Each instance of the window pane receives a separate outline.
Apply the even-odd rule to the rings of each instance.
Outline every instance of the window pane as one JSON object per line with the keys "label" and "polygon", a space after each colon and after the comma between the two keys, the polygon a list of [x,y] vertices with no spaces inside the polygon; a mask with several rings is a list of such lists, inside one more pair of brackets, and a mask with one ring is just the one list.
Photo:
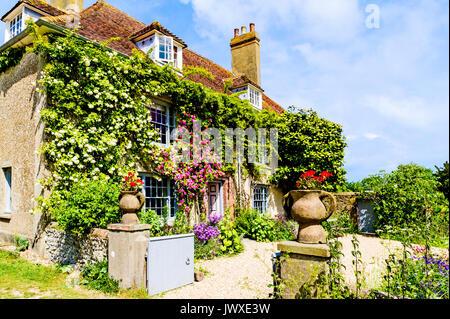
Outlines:
{"label": "window pane", "polygon": [[144,208],[155,211],[158,215],[162,216],[164,209],[166,209],[169,218],[174,218],[176,213],[177,203],[176,195],[172,184],[169,180],[165,178],[160,181],[148,175],[145,175],[141,178],[144,182],[143,192],[146,198]]}
{"label": "window pane", "polygon": [[263,213],[267,211],[267,206],[268,190],[267,186],[262,185],[258,185],[254,187],[253,206],[253,208],[257,210],[261,213]]}

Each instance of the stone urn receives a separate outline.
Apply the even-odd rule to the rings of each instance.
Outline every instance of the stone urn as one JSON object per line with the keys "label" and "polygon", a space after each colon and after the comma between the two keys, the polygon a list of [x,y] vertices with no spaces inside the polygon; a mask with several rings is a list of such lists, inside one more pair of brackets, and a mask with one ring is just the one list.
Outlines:
{"label": "stone urn", "polygon": [[145,202],[145,195],[138,191],[121,191],[119,197],[119,208],[123,211],[123,215],[121,220],[121,224],[139,224],[140,222],[138,218],[137,213],[143,206]]}
{"label": "stone urn", "polygon": [[[293,190],[284,196],[283,205],[287,213],[299,224],[299,228],[297,241],[301,243],[326,243],[327,234],[321,223],[330,217],[336,209],[336,199],[333,194],[319,190]],[[331,202],[327,210],[321,199],[326,197],[330,198]]]}

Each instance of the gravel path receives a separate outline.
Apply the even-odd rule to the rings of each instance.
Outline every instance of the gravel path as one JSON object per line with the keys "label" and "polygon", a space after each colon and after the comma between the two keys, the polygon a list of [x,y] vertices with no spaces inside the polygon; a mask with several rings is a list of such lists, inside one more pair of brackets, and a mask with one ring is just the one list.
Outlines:
{"label": "gravel path", "polygon": [[272,282],[271,271],[272,267],[271,258],[272,253],[276,251],[276,243],[259,243],[253,240],[243,239],[244,251],[236,256],[226,257],[222,257],[211,260],[201,261],[195,264],[195,268],[208,271],[202,281],[167,292],[155,297],[174,299],[237,299],[235,298],[250,299],[269,298],[269,294],[273,292],[273,288],[266,287]]}
{"label": "gravel path", "polygon": [[[272,283],[271,271],[272,269],[271,256],[276,250],[277,243],[262,243],[244,238],[244,252],[236,256],[230,257],[223,257],[196,263],[195,268],[208,271],[203,280],[153,297],[157,298],[184,299],[196,298],[201,299],[233,299],[237,298],[250,299],[269,298],[274,289],[267,286]],[[377,287],[382,278],[382,272],[385,267],[385,260],[391,252],[397,251],[402,248],[401,242],[380,239],[380,238],[357,235],[362,256],[364,287],[368,289]],[[339,238],[343,245],[342,251],[344,255],[341,261],[345,266],[344,277],[349,285],[353,287],[355,280],[352,262],[353,258],[351,253],[353,249],[352,242],[352,235],[346,235]]]}

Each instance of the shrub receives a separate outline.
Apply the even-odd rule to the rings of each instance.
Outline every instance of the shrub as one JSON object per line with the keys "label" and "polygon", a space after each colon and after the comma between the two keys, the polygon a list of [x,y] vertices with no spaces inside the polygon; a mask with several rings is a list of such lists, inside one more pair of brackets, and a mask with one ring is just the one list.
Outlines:
{"label": "shrub", "polygon": [[83,280],[80,282],[85,285],[90,289],[93,289],[101,291],[105,293],[111,294],[115,294],[119,292],[119,282],[109,277],[108,270],[108,260],[104,260],[99,262],[91,264],[87,264],[82,270],[82,276]]}
{"label": "shrub", "polygon": [[443,166],[442,168],[435,166],[437,170],[435,174],[435,175],[437,179],[440,184],[438,188],[439,191],[443,192],[447,200],[448,200],[450,184],[449,186],[449,164],[447,160],[444,164],[443,162]]}
{"label": "shrub", "polygon": [[221,244],[220,248],[221,254],[235,254],[243,251],[243,245],[241,241],[241,237],[235,228],[235,219],[232,218],[230,214],[229,209],[227,209],[222,219],[218,224],[219,231],[220,233],[219,237]]}
{"label": "shrub", "polygon": [[28,249],[30,243],[29,242],[26,238],[16,234],[14,236],[14,243],[16,247],[16,251],[19,252],[23,251],[27,249]]}
{"label": "shrub", "polygon": [[86,234],[93,228],[106,228],[107,224],[120,222],[121,216],[118,201],[120,191],[118,184],[107,179],[99,179],[95,180],[87,178],[83,178],[77,182],[68,190],[53,193],[51,198],[52,208],[51,212],[53,217],[64,230],[80,235]]}
{"label": "shrub", "polygon": [[443,205],[448,206],[448,201],[446,201],[442,193],[437,190],[439,185],[434,177],[432,170],[420,166],[416,164],[399,165],[391,174],[382,173],[371,177],[367,180],[363,180],[362,183],[370,186],[375,193],[373,196],[374,202],[374,209],[377,214],[377,223],[379,227],[387,225],[392,225],[405,227],[419,223],[420,224],[424,223],[426,219],[426,209],[434,213],[441,210]]}
{"label": "shrub", "polygon": [[276,183],[285,191],[289,191],[296,188],[296,182],[299,176],[304,172],[310,170],[326,170],[334,175],[328,179],[324,186],[324,190],[335,190],[336,187],[344,183],[345,170],[343,169],[344,161],[344,150],[346,146],[345,139],[342,134],[342,126],[327,120],[319,117],[317,113],[311,110],[296,109],[292,106],[288,112],[284,112],[275,123],[267,123],[278,128],[279,133],[278,144],[278,153],[280,157],[278,168],[271,179],[275,183]]}
{"label": "shrub", "polygon": [[138,217],[141,223],[143,224],[147,224],[151,225],[150,234],[151,238],[152,237],[162,236],[164,233],[164,229],[166,225],[165,220],[154,211],[152,210],[144,209],[138,212]]}
{"label": "shrub", "polygon": [[292,226],[288,226],[285,219],[282,217],[278,217],[275,220],[264,214],[260,214],[256,209],[239,209],[236,218],[236,230],[240,233],[249,238],[259,241],[269,241],[290,240],[295,238],[295,231]]}

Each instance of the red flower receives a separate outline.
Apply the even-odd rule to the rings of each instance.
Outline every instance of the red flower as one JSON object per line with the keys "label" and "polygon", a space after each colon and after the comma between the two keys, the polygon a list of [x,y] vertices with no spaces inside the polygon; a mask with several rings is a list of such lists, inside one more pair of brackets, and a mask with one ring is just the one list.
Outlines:
{"label": "red flower", "polygon": [[312,170],[310,170],[304,173],[305,177],[313,177],[315,175],[316,171]]}
{"label": "red flower", "polygon": [[127,181],[130,179],[128,177],[124,177],[124,180]]}
{"label": "red flower", "polygon": [[130,186],[134,187],[138,185],[137,184],[133,182],[132,183],[131,181]]}
{"label": "red flower", "polygon": [[128,176],[133,176],[134,178],[134,174],[132,172],[128,172]]}
{"label": "red flower", "polygon": [[333,175],[333,174],[326,171],[323,171],[320,176],[324,178],[326,178]]}
{"label": "red flower", "polygon": [[136,182],[141,184],[145,184],[144,183],[141,179],[137,179]]}
{"label": "red flower", "polygon": [[313,179],[319,182],[323,182],[324,180],[324,178],[317,176],[313,176]]}

